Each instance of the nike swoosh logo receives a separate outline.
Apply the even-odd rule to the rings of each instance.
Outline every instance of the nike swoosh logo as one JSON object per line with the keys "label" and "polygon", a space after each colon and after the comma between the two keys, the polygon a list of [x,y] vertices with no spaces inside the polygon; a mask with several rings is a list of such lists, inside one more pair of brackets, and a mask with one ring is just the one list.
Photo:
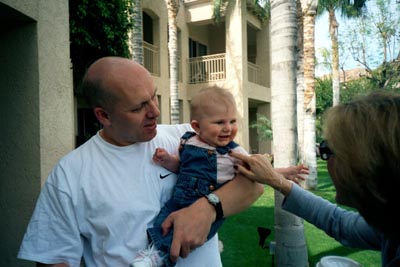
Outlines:
{"label": "nike swoosh logo", "polygon": [[160,173],[160,177],[159,175],[160,179],[163,179],[172,174],[173,173],[169,173],[165,175],[161,175]]}

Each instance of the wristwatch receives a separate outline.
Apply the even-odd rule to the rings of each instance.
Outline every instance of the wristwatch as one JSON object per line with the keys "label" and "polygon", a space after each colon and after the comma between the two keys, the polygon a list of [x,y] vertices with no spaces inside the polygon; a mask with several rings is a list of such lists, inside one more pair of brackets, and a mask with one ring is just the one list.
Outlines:
{"label": "wristwatch", "polygon": [[211,205],[215,208],[216,214],[216,221],[222,219],[224,216],[223,212],[222,205],[219,198],[216,194],[212,193],[209,194],[205,196]]}

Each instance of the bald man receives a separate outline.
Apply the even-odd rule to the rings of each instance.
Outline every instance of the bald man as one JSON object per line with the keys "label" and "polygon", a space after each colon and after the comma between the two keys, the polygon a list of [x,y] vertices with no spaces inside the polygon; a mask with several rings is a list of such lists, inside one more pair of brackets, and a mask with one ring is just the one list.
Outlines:
{"label": "bald man", "polygon": [[[131,60],[117,57],[104,57],[91,64],[83,80],[83,91],[98,120],[104,127],[85,143],[62,158],[53,169],[43,187],[20,248],[18,258],[37,262],[37,266],[80,266],[82,256],[87,267],[101,266],[110,267],[129,266],[139,251],[146,248],[148,244],[146,228],[152,224],[161,207],[171,196],[176,180],[176,175],[153,163],[151,159],[156,147],[162,147],[172,154],[176,154],[180,138],[185,131],[192,130],[188,124],[176,125],[157,125],[157,119],[160,114],[158,106],[157,90],[150,74],[145,68]],[[177,267],[187,266],[194,267],[206,266],[217,267],[222,266],[218,248],[217,236],[205,243],[211,224],[216,219],[216,211],[206,198],[202,198],[190,206],[171,214],[163,224],[164,232],[174,228],[173,242],[170,253],[172,261],[177,261]],[[235,214],[250,206],[263,192],[263,186],[239,176],[214,193],[220,198],[225,216]]]}

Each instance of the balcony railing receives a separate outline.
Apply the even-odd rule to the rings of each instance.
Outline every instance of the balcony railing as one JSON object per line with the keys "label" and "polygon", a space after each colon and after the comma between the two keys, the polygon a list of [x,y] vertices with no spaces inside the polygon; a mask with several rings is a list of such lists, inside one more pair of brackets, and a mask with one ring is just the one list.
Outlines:
{"label": "balcony railing", "polygon": [[160,75],[160,61],[159,48],[156,46],[151,44],[144,41],[143,42],[143,51],[144,67],[152,74],[158,76]]}
{"label": "balcony railing", "polygon": [[225,52],[220,54],[216,54],[198,57],[190,58],[188,60],[188,82],[191,84],[203,83],[213,81],[225,80],[226,76]]}
{"label": "balcony railing", "polygon": [[[217,54],[198,57],[188,59],[188,80],[190,84],[204,83],[214,81],[225,80],[226,76],[226,68],[225,53],[220,53],[222,54]],[[265,79],[265,75],[262,75],[260,67],[254,63],[248,62],[248,81],[254,83],[265,86],[266,84]]]}
{"label": "balcony railing", "polygon": [[[191,84],[203,83],[215,81],[226,80],[226,66],[225,53],[219,53],[221,54],[216,54],[191,58],[188,59],[188,83]],[[154,75],[159,76],[160,74],[160,61],[159,48],[156,46],[146,42],[143,42],[144,58],[144,65],[147,70]],[[248,62],[248,81],[261,85],[265,85],[265,77],[261,73],[260,67],[254,63]],[[179,67],[179,80],[181,80],[181,70]]]}
{"label": "balcony railing", "polygon": [[262,75],[261,71],[259,66],[253,63],[249,62],[248,63],[248,81],[254,83],[261,85],[266,85],[265,79],[265,75]]}

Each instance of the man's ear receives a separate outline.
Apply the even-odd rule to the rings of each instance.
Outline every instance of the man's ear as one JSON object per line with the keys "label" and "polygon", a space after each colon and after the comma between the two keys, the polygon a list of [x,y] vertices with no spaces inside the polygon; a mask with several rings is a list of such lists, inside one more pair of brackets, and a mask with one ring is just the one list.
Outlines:
{"label": "man's ear", "polygon": [[101,107],[95,107],[94,109],[94,113],[99,122],[104,126],[106,126],[110,124],[111,123],[109,118],[109,114]]}
{"label": "man's ear", "polygon": [[195,132],[199,133],[200,132],[200,128],[199,124],[197,120],[192,120],[191,122],[191,126],[195,131]]}

